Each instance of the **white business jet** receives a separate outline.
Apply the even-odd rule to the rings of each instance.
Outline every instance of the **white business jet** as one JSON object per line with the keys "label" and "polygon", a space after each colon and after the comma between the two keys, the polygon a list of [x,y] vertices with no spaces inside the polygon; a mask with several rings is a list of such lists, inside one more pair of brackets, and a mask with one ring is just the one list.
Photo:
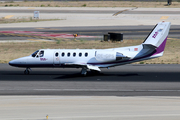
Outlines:
{"label": "white business jet", "polygon": [[86,75],[88,70],[93,71],[101,71],[100,68],[107,68],[131,63],[144,60],[155,58],[162,56],[163,54],[170,28],[170,22],[159,22],[154,28],[143,43],[139,45],[135,46],[123,47],[119,48],[103,49],[42,49],[35,51],[32,55],[16,59],[9,62],[9,65],[17,67],[23,67],[27,69],[24,72],[24,74],[29,74],[29,69],[32,68],[42,67],[73,68],[82,68],[81,74]]}

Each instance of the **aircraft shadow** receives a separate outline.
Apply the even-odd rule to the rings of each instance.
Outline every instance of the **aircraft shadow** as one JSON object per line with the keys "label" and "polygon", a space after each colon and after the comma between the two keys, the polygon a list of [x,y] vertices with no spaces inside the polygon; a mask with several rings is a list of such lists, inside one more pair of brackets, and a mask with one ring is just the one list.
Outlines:
{"label": "aircraft shadow", "polygon": [[99,77],[107,77],[116,76],[123,77],[134,76],[138,76],[138,74],[137,73],[133,73],[119,74],[112,74],[98,73],[97,74],[89,73],[85,76],[84,76],[79,73],[75,73],[77,74],[68,75],[64,75],[59,77],[53,78],[56,79],[62,79],[77,78],[84,78]]}
{"label": "aircraft shadow", "polygon": [[91,73],[89,73],[85,76],[83,76],[78,72],[79,73],[75,72],[71,73],[72,72],[52,72],[54,71],[46,72],[41,72],[33,73],[29,75],[25,75],[21,72],[14,72],[10,71],[4,72],[2,73],[0,70],[0,81],[107,81],[111,82],[115,81],[122,82],[140,82],[138,81],[147,82],[180,82],[180,74],[177,72],[157,72],[159,73],[153,72],[120,72],[122,73],[116,72],[102,72],[97,74]]}

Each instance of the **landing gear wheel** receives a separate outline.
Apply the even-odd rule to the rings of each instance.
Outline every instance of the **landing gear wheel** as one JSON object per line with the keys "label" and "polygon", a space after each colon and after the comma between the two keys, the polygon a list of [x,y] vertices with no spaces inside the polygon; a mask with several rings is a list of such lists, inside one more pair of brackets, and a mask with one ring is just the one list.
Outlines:
{"label": "landing gear wheel", "polygon": [[24,72],[25,75],[29,75],[29,70],[27,68]]}
{"label": "landing gear wheel", "polygon": [[84,73],[80,75],[85,76],[87,75],[87,72]]}

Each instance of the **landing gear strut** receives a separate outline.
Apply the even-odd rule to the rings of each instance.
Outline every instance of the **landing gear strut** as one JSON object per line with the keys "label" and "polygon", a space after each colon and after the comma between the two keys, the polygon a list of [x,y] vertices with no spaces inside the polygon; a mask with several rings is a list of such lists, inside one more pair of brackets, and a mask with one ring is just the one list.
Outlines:
{"label": "landing gear strut", "polygon": [[30,68],[26,68],[26,70],[24,72],[25,75],[29,75],[30,72],[29,71]]}
{"label": "landing gear strut", "polygon": [[81,73],[81,75],[86,76],[87,74],[87,68],[82,68]]}
{"label": "landing gear strut", "polygon": [[[83,67],[81,71],[81,75],[84,76],[86,76],[88,71],[88,68],[84,67]],[[90,70],[90,74],[95,75],[100,73],[100,71],[94,70]]]}

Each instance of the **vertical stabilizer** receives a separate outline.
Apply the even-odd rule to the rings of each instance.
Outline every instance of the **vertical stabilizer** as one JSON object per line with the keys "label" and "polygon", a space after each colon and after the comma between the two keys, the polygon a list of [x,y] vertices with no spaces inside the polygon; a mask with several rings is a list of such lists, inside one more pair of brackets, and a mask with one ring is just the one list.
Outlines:
{"label": "vertical stabilizer", "polygon": [[150,34],[146,40],[144,41],[143,45],[151,45],[155,47],[157,47],[157,50],[160,46],[163,51],[166,43],[166,41],[168,36],[171,23],[169,22],[159,22],[154,29]]}

